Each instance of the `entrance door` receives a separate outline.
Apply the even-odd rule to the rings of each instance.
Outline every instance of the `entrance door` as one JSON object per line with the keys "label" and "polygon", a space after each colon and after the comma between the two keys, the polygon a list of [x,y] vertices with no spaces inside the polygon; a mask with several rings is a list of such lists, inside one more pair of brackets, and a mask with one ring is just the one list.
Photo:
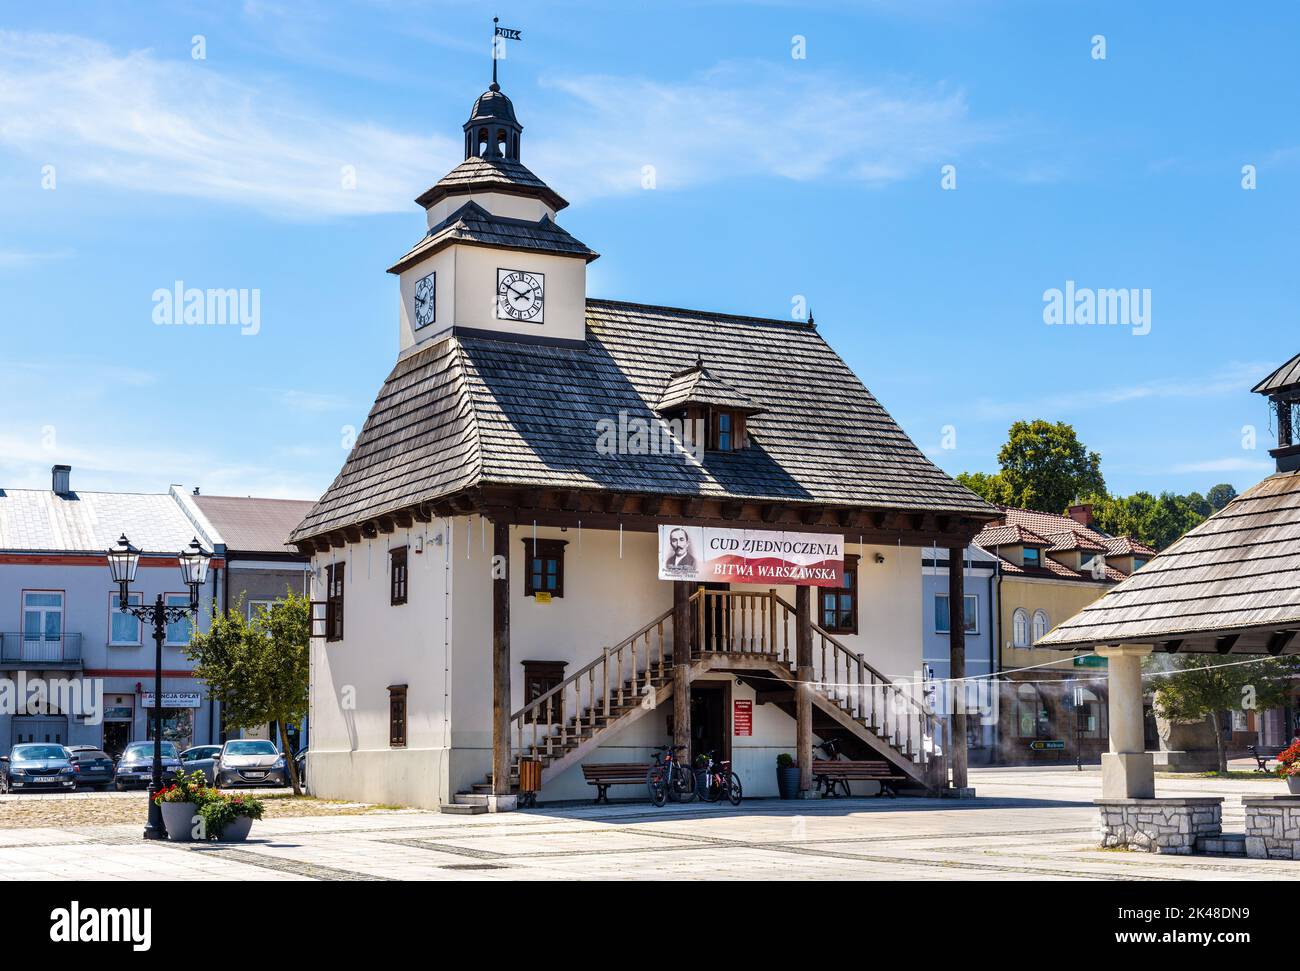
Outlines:
{"label": "entrance door", "polygon": [[727,715],[731,694],[729,682],[718,681],[714,682],[702,681],[691,685],[691,746],[689,754],[692,766],[699,755],[712,753],[715,759],[731,760],[730,736]]}
{"label": "entrance door", "polygon": [[64,745],[68,742],[68,722],[66,716],[56,715],[24,715],[12,717],[12,744],[33,743],[50,743]]}
{"label": "entrance door", "polygon": [[102,749],[115,762],[130,740],[131,726],[130,721],[105,721],[103,727],[103,740]]}

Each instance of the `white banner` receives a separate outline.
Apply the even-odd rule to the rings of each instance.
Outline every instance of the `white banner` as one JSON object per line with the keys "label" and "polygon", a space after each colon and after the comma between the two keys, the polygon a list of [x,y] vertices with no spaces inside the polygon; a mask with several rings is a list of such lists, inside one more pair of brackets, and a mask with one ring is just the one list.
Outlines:
{"label": "white banner", "polygon": [[843,584],[844,538],[836,535],[686,526],[660,525],[659,530],[659,579],[750,584],[784,584],[837,587]]}

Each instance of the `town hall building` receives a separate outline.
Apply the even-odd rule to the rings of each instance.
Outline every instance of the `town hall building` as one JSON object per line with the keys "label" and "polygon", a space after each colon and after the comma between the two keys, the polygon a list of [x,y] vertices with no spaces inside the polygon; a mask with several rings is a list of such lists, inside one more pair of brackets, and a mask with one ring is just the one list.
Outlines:
{"label": "town hall building", "polygon": [[681,746],[680,757],[731,760],[747,795],[775,796],[777,755],[795,757],[801,795],[812,795],[814,745],[833,739],[844,756],[883,764],[901,791],[943,792],[965,782],[964,716],[939,717],[922,702],[922,550],[958,550],[949,560],[951,679],[965,676],[961,552],[999,512],[931,464],[809,321],[769,319],[591,298],[585,270],[598,254],[556,222],[567,203],[521,162],[523,125],[495,81],[475,102],[464,128],[464,161],[419,197],[428,232],[391,266],[400,294],[398,355],[343,468],[290,538],[310,559],[319,625],[312,646],[310,780],[316,796],[428,807],[510,809],[520,791],[522,762],[541,801],[594,797],[582,768],[607,763],[652,763],[658,745]]}

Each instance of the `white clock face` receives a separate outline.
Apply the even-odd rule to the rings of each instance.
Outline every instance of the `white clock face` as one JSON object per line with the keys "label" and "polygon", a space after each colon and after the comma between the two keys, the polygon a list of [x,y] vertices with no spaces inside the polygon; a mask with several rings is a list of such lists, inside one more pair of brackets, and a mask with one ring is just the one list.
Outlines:
{"label": "white clock face", "polygon": [[416,282],[414,288],[414,329],[419,329],[433,323],[436,315],[435,307],[436,295],[436,274],[431,273]]}
{"label": "white clock face", "polygon": [[544,315],[544,274],[516,270],[498,269],[497,310],[498,318],[542,323]]}

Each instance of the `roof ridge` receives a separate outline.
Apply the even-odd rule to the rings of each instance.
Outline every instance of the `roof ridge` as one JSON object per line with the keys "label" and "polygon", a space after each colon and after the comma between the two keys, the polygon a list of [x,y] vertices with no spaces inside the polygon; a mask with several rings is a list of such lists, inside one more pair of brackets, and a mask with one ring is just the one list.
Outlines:
{"label": "roof ridge", "polygon": [[712,311],[606,298],[587,297],[586,303],[589,308],[593,305],[612,305],[649,310],[665,311],[683,315],[706,317],[712,320],[718,319],[768,323],[794,327],[800,329],[818,332],[816,326],[805,321],[788,320],[750,315],[734,314]]}

